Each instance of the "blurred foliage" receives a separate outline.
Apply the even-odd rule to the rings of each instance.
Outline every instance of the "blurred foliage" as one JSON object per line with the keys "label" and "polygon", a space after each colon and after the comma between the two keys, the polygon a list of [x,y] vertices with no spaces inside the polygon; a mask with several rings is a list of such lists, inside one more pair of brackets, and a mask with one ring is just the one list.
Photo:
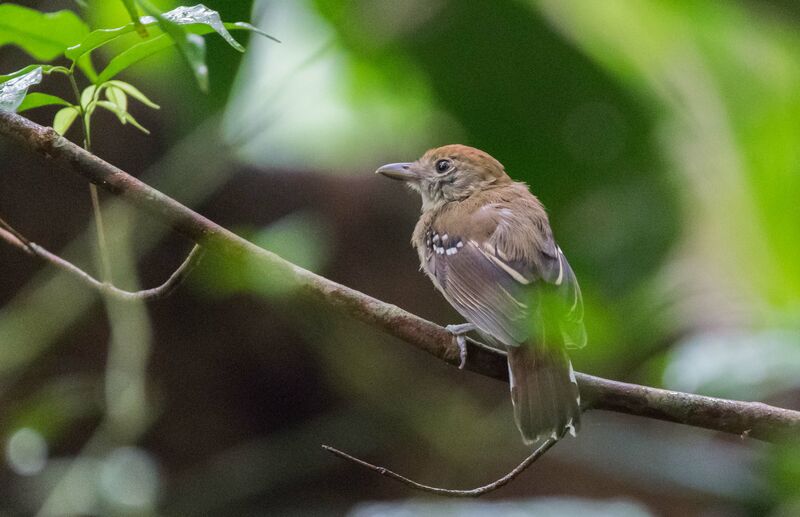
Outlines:
{"label": "blurred foliage", "polygon": [[769,495],[773,501],[779,501],[777,506],[776,515],[786,516],[795,514],[800,507],[800,460],[800,443],[793,443],[783,446],[770,456],[767,468],[767,473],[770,484],[770,491]]}
{"label": "blurred foliage", "polygon": [[[724,397],[765,400],[794,408],[800,399],[800,150],[800,11],[794,1],[503,0],[274,0],[231,2],[207,1],[226,20],[249,20],[283,42],[254,38],[243,58],[220,37],[207,37],[208,95],[201,93],[179,52],[141,53],[147,60],[126,59],[121,82],[70,108],[36,91],[23,106],[51,116],[59,109],[87,110],[94,99],[122,120],[135,84],[163,108],[140,116],[153,133],[149,147],[98,117],[98,137],[140,171],[152,165],[146,179],[187,203],[201,203],[232,173],[237,159],[255,165],[269,188],[209,203],[238,233],[300,265],[447,324],[454,315],[415,270],[408,239],[419,201],[392,184],[379,191],[369,173],[382,162],[413,160],[428,148],[457,141],[485,149],[547,205],[555,233],[579,278],[585,297],[589,346],[573,354],[577,370]],[[174,306],[108,306],[109,329],[71,342],[99,342],[101,368],[87,372],[68,362],[52,377],[33,382],[49,349],[91,313],[96,298],[75,283],[47,271],[25,285],[0,308],[0,422],[12,495],[23,501],[12,507],[55,513],[90,509],[101,513],[243,513],[347,510],[356,515],[522,512],[537,515],[589,512],[599,515],[794,515],[800,505],[800,451],[795,443],[763,448],[748,441],[730,442],[684,427],[588,413],[582,435],[553,451],[557,458],[508,488],[508,497],[576,493],[595,498],[616,494],[649,502],[589,502],[570,498],[494,503],[364,503],[351,508],[352,502],[406,495],[363,472],[320,458],[315,447],[329,438],[359,454],[381,456],[399,470],[442,485],[478,484],[508,468],[521,454],[503,385],[459,375],[364,327],[298,301],[280,278],[265,278],[249,263],[208,257]],[[43,85],[23,84],[38,91],[53,83],[53,45],[76,43],[96,27],[127,27],[124,35],[91,54],[101,74],[126,49],[143,43],[130,14],[134,1],[50,2],[70,11],[26,24],[46,40],[21,48],[43,62]],[[137,287],[137,261],[159,265],[145,255],[165,229],[140,228],[136,216],[117,207],[107,215],[114,222],[115,280]],[[16,7],[0,6],[0,45],[20,44],[7,16]],[[87,232],[62,254],[89,265]],[[181,360],[149,371],[163,348]],[[186,410],[170,398],[178,388],[193,395]],[[282,190],[277,167],[298,179]],[[36,68],[7,68],[0,53],[0,72],[32,73]],[[82,57],[79,66],[91,81],[93,70]],[[163,12],[179,3],[152,1]],[[155,22],[144,27],[152,37],[161,33]],[[301,170],[316,170],[303,184]],[[244,45],[249,31],[233,34]]]}
{"label": "blurred foliage", "polygon": [[[626,84],[659,105],[661,112],[661,129],[664,151],[685,184],[687,211],[696,222],[687,228],[706,241],[698,244],[718,268],[735,276],[735,281],[758,299],[750,301],[758,310],[766,302],[768,313],[761,315],[763,323],[797,325],[800,305],[800,227],[793,223],[800,220],[800,154],[794,142],[800,130],[800,67],[800,54],[795,27],[765,5],[751,7],[750,13],[739,3],[669,2],[595,4],[586,8],[573,2],[534,2],[563,32]],[[607,30],[624,25],[627,30]]]}
{"label": "blurred foliage", "polygon": [[304,1],[267,3],[261,18],[280,27],[280,35],[288,44],[271,48],[256,40],[226,112],[225,128],[228,140],[239,148],[239,157],[262,166],[306,166],[351,173],[361,167],[370,166],[383,157],[382,149],[392,148],[416,152],[438,133],[452,126],[452,121],[431,103],[430,87],[411,62],[399,55],[377,62],[366,59],[348,50],[330,25]]}
{"label": "blurred foliage", "polygon": [[410,515],[423,515],[477,517],[488,515],[531,515],[535,516],[558,515],[579,515],[589,517],[645,517],[652,515],[647,509],[628,502],[589,502],[564,498],[549,500],[541,498],[533,501],[464,503],[454,502],[432,502],[370,503],[357,506],[349,515],[353,517],[404,517]]}
{"label": "blurred foliage", "polygon": [[[275,253],[296,265],[305,269],[316,272],[323,271],[327,265],[331,244],[328,237],[327,222],[312,213],[296,212],[261,229],[236,228],[236,233],[256,244]],[[213,255],[204,260],[197,284],[198,291],[217,297],[241,293],[255,293],[269,298],[278,297],[285,297],[292,294],[294,285],[287,279],[276,276],[264,275],[261,261],[251,257],[241,257],[233,258]]]}
{"label": "blurred foliage", "polygon": [[771,330],[751,333],[719,333],[697,334],[675,346],[667,356],[667,364],[664,374],[664,384],[678,390],[736,399],[751,399],[762,400],[798,388],[797,374],[800,370],[800,334],[786,331]]}

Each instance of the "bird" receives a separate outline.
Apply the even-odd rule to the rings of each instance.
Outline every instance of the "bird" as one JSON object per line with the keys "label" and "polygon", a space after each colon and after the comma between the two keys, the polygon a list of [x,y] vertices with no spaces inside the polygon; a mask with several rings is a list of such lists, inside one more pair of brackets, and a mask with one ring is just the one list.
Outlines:
{"label": "bird", "polygon": [[420,267],[437,289],[468,323],[446,326],[456,339],[461,352],[461,369],[466,361],[465,333],[477,331],[489,345],[507,352],[509,379],[514,417],[524,443],[529,445],[542,439],[559,440],[568,432],[575,437],[580,425],[580,393],[567,349],[583,348],[587,340],[581,291],[574,273],[553,235],[545,208],[525,183],[513,180],[500,162],[484,151],[464,145],[453,144],[427,150],[417,161],[382,165],[375,173],[403,182],[422,197],[421,215],[413,231],[411,242],[419,255]]}

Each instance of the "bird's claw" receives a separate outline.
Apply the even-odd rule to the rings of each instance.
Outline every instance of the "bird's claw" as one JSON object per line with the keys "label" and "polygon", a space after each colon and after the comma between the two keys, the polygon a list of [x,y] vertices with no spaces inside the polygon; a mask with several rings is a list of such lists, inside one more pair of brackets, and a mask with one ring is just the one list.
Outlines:
{"label": "bird's claw", "polygon": [[456,343],[459,349],[459,354],[460,360],[459,369],[464,369],[467,361],[467,347],[465,335],[466,334],[476,329],[475,325],[468,323],[458,324],[447,325],[446,328],[456,339]]}

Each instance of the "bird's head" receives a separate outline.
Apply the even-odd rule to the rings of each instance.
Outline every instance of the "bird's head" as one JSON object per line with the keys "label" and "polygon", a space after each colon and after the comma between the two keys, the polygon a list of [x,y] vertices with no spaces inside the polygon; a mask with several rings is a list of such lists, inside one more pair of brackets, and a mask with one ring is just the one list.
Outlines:
{"label": "bird's head", "polygon": [[465,199],[474,193],[494,186],[512,182],[501,163],[483,151],[467,146],[455,144],[431,149],[415,162],[386,164],[375,172],[391,178],[404,181],[409,187],[419,192],[423,200],[422,210],[428,210],[449,202]]}

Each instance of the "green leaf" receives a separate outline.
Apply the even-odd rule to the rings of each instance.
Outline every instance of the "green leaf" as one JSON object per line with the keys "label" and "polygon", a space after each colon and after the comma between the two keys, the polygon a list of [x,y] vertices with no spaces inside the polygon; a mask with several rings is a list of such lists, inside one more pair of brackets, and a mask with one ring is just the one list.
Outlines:
{"label": "green leaf", "polygon": [[61,135],[65,134],[71,126],[79,114],[78,108],[72,106],[63,108],[57,112],[54,118],[53,127],[55,131]]}
{"label": "green leaf", "polygon": [[73,11],[65,10],[49,13],[43,13],[37,10],[10,3],[2,3],[0,7],[0,46],[7,44],[16,45],[38,60],[50,61],[62,55],[67,48],[79,42],[89,34],[89,28]]}
{"label": "green leaf", "polygon": [[110,29],[100,29],[93,31],[89,34],[78,44],[68,48],[64,54],[68,59],[75,61],[83,55],[92,51],[121,36],[135,31],[135,25],[131,23],[121,27]]}
{"label": "green leaf", "polygon": [[[171,39],[164,34],[160,34],[152,39],[139,43],[122,52],[112,59],[106,68],[100,74],[96,82],[102,82],[107,81],[134,64],[164,49],[171,47],[175,43]],[[206,25],[200,24],[186,26],[187,30],[194,34],[203,35],[213,32],[212,28]],[[240,22],[235,23],[225,24],[225,26],[233,30],[245,30],[256,31],[254,26]],[[271,37],[267,35],[271,39],[278,41]],[[259,30],[258,34],[263,34]],[[129,91],[129,95],[133,96]]]}
{"label": "green leaf", "polygon": [[[211,28],[221,36],[227,43],[240,52],[244,52],[244,47],[235,40],[230,34],[222,21],[218,12],[208,8],[202,4],[189,7],[187,6],[180,6],[170,11],[163,14],[163,19],[178,25],[204,24]],[[151,12],[156,19],[163,30],[162,22],[159,16]],[[149,0],[138,0],[143,6],[149,4]],[[148,17],[144,17],[143,22],[149,21]],[[166,28],[164,32],[169,32]]]}
{"label": "green leaf", "polygon": [[127,111],[122,109],[117,105],[110,101],[98,101],[96,105],[103,107],[108,110],[113,112],[119,120],[121,124],[126,125],[126,120],[124,113]]}
{"label": "green leaf", "polygon": [[205,41],[200,37],[193,34],[189,34],[185,28],[168,18],[163,14],[152,4],[147,0],[137,0],[144,10],[153,17],[157,21],[160,28],[173,40],[182,56],[189,66],[193,73],[200,89],[205,93],[208,89],[208,68],[205,62]]}
{"label": "green leaf", "polygon": [[[73,61],[119,37],[134,32],[135,28],[133,24],[128,24],[121,27],[110,29],[101,29],[93,31],[82,41],[77,45],[71,47],[65,52],[65,56],[69,59]],[[280,43],[281,41],[258,28],[246,22],[235,22],[233,23],[223,23],[224,27],[229,30],[246,30],[251,31]],[[186,26],[188,31],[197,34],[207,34],[215,30],[207,25],[196,23]],[[145,18],[145,20],[150,22],[144,25],[156,24],[156,20]]]}
{"label": "green leaf", "polygon": [[112,86],[107,86],[105,93],[107,100],[116,105],[119,109],[123,111],[127,111],[128,102],[127,101],[127,96],[124,91],[119,88]]}
{"label": "green leaf", "polygon": [[85,88],[81,94],[80,103],[82,107],[86,110],[94,98],[97,90],[97,86],[91,85]]}
{"label": "green leaf", "polygon": [[[243,50],[242,46],[231,37],[229,30],[246,30],[254,32],[278,42],[279,40],[246,22],[221,23],[218,13],[200,4],[192,7],[182,6],[163,14],[163,18],[184,26],[187,32],[203,35],[216,31],[230,44],[239,50]],[[69,59],[74,61],[115,39],[135,31],[136,27],[132,22],[122,27],[96,30],[87,35],[80,43],[66,50],[65,56]],[[141,18],[141,22],[144,26],[155,25],[159,23],[155,17],[149,16]],[[104,78],[112,77],[127,66]],[[87,74],[95,83],[100,79],[94,79],[87,72]],[[155,45],[159,50],[167,47]],[[139,53],[146,49],[137,49],[135,53]],[[128,66],[139,60],[131,61]]]}
{"label": "green leaf", "polygon": [[130,96],[147,106],[154,109],[160,109],[160,106],[152,101],[136,88],[129,83],[117,80],[111,80],[107,83],[111,86],[118,88]]}
{"label": "green leaf", "polygon": [[280,40],[270,35],[264,31],[256,27],[251,24],[244,22],[235,22],[233,23],[224,23],[224,25],[227,29],[238,30],[246,30],[254,32],[258,34],[274,41],[281,44]]}
{"label": "green leaf", "polygon": [[205,60],[206,54],[205,40],[200,36],[196,34],[189,33],[183,28],[181,28],[180,35],[176,32],[170,35],[175,43],[179,51],[189,66],[193,73],[197,82],[198,86],[202,92],[207,92],[209,87],[208,68]]}
{"label": "green leaf", "polygon": [[54,67],[55,67],[51,65],[41,64],[31,64],[21,69],[6,75],[0,75],[0,83],[4,83],[9,80],[27,74],[32,71],[38,68],[41,68],[43,74],[49,74]]}
{"label": "green leaf", "polygon": [[51,105],[55,105],[72,106],[69,102],[57,96],[38,92],[34,92],[27,95],[17,109],[18,113],[31,109]]}
{"label": "green leaf", "polygon": [[0,85],[0,111],[8,111],[13,112],[20,106],[24,99],[30,86],[40,83],[42,76],[42,70],[39,66],[25,74],[6,81]]}
{"label": "green leaf", "polygon": [[107,81],[132,65],[158,52],[174,45],[174,43],[165,33],[137,44],[124,51],[113,58],[108,65],[98,76],[98,82],[103,82]]}
{"label": "green leaf", "polygon": [[97,101],[97,105],[106,109],[117,115],[117,116],[124,125],[127,122],[146,134],[150,134],[150,132],[135,120],[133,116],[126,111],[122,110],[115,104],[110,101]]}

